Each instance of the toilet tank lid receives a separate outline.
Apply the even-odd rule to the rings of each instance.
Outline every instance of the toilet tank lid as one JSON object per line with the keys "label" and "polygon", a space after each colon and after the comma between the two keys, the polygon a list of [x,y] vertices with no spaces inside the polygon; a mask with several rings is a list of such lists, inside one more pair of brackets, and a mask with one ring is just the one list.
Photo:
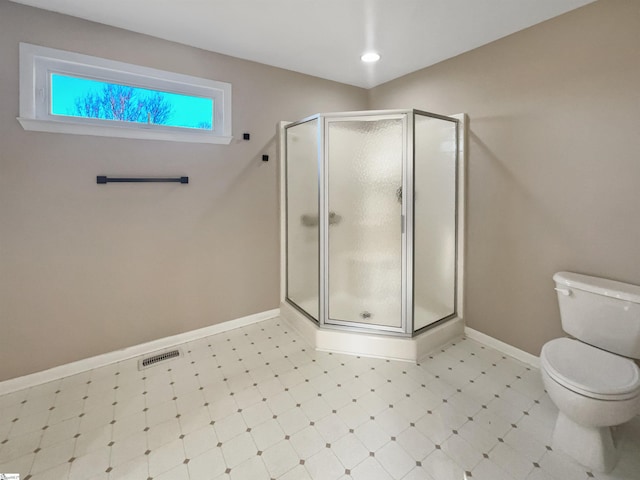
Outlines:
{"label": "toilet tank lid", "polygon": [[640,286],[625,283],[607,279],[569,272],[557,272],[553,277],[556,284],[618,299],[640,304]]}

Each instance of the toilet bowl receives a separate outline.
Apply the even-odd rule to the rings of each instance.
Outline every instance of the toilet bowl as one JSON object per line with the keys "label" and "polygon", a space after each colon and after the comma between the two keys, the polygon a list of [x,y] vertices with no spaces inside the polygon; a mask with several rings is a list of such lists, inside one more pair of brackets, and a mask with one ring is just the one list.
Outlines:
{"label": "toilet bowl", "polygon": [[627,358],[621,357],[569,338],[559,338],[545,344],[540,356],[542,377],[547,392],[559,411],[553,436],[552,447],[570,456],[581,464],[600,472],[610,472],[618,461],[614,438],[611,427],[625,423],[640,412],[640,370],[634,362]]}
{"label": "toilet bowl", "polygon": [[616,445],[612,427],[625,423],[640,413],[640,368],[631,358],[640,359],[640,287],[595,277],[566,272],[554,274],[563,330],[576,338],[560,338],[549,341],[543,347],[540,355],[542,379],[549,396],[559,411],[553,435],[552,447],[568,455],[581,464],[595,471],[608,472],[614,468],[617,461]]}

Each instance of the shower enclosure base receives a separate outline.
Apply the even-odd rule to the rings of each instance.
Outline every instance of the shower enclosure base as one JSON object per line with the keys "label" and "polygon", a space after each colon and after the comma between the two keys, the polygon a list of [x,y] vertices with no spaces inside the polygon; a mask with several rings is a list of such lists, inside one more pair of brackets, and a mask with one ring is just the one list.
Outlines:
{"label": "shower enclosure base", "polygon": [[460,318],[453,318],[426,330],[413,337],[406,337],[382,335],[354,332],[345,330],[326,328],[320,329],[315,323],[286,302],[281,302],[280,309],[282,318],[316,350],[412,362],[417,362],[428,353],[454,339],[464,335],[464,321]]}

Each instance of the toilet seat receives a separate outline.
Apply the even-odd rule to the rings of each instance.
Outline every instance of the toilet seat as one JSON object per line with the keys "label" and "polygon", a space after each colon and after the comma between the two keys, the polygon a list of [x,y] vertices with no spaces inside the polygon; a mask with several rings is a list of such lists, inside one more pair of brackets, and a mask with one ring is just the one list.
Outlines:
{"label": "toilet seat", "polygon": [[552,379],[561,385],[579,394],[596,399],[613,401],[630,399],[640,395],[640,368],[631,360],[594,347],[570,338],[559,338],[546,343],[543,347],[540,357],[542,366]]}

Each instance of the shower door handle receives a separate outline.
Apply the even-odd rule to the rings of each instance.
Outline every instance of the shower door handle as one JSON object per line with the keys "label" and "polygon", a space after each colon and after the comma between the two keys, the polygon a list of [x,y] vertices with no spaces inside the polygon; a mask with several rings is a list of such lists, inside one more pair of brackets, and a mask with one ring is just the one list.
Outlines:
{"label": "shower door handle", "polygon": [[401,215],[401,233],[404,234],[405,232],[405,215]]}

